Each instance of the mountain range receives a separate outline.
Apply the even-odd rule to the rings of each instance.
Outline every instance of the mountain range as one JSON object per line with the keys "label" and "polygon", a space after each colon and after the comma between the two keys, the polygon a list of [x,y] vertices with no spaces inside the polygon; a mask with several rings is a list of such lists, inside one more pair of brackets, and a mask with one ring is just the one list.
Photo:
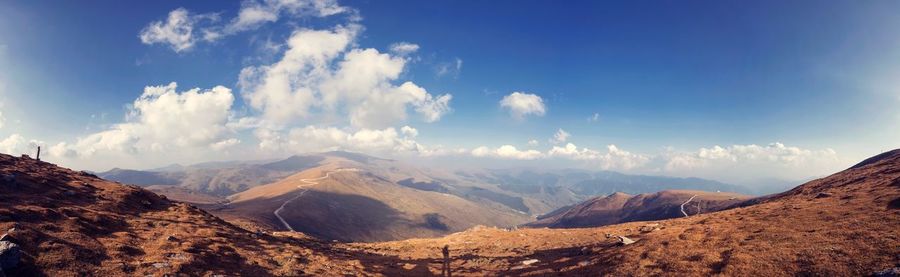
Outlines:
{"label": "mountain range", "polygon": [[[317,239],[301,232],[285,232],[248,229],[191,205],[169,199],[142,188],[105,180],[87,172],[78,172],[26,157],[0,156],[0,230],[7,230],[2,236],[4,274],[14,276],[57,276],[80,275],[117,276],[177,275],[240,275],[244,276],[349,275],[373,276],[432,275],[440,273],[441,246],[449,248],[451,269],[457,276],[509,275],[749,275],[860,276],[896,270],[900,241],[900,178],[900,149],[868,159],[849,169],[801,185],[783,193],[745,200],[715,212],[690,214],[674,219],[623,223],[600,227],[571,229],[521,228],[515,230],[478,226],[442,237],[368,243],[344,243]],[[339,182],[376,178],[384,172],[366,177],[362,167],[352,170],[344,166],[364,166],[341,160],[323,171],[334,172],[326,178],[310,170],[295,178],[324,184],[335,178],[323,191],[349,189]],[[640,196],[614,194],[594,201],[615,208]],[[664,192],[640,197],[644,199],[674,197],[680,201],[685,193]],[[262,191],[233,199],[232,206],[253,199],[244,197],[266,195]],[[279,182],[293,185],[288,178]]]}
{"label": "mountain range", "polygon": [[[421,237],[436,237],[464,230],[479,225],[508,228],[528,223],[549,212],[576,204],[600,194],[613,192],[646,193],[669,189],[684,189],[722,191],[745,191],[742,187],[696,178],[678,178],[654,176],[630,175],[607,171],[592,172],[584,170],[496,169],[461,170],[450,171],[414,166],[397,161],[355,153],[335,151],[331,152],[293,156],[283,160],[247,162],[227,162],[186,166],[177,165],[148,171],[115,169],[97,174],[102,178],[141,186],[172,199],[192,203],[214,214],[251,228],[282,230],[298,230],[324,239],[346,241],[382,241]],[[323,178],[314,182],[308,180]]]}

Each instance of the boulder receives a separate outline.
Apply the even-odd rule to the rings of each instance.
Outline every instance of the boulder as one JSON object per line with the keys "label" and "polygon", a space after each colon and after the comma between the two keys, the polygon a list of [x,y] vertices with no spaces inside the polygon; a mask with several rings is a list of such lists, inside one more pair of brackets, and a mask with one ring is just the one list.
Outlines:
{"label": "boulder", "polygon": [[539,260],[537,259],[531,259],[523,261],[522,260],[522,264],[525,265],[529,265],[539,262]]}
{"label": "boulder", "polygon": [[624,236],[618,236],[619,240],[619,245],[627,245],[635,243],[635,241]]}
{"label": "boulder", "polygon": [[650,232],[656,231],[656,230],[660,229],[660,224],[658,223],[650,223],[652,224],[647,224],[640,227],[639,230],[640,231],[645,233]]}
{"label": "boulder", "polygon": [[0,241],[0,270],[6,271],[15,268],[18,264],[22,255],[20,247],[16,244],[8,241]]}

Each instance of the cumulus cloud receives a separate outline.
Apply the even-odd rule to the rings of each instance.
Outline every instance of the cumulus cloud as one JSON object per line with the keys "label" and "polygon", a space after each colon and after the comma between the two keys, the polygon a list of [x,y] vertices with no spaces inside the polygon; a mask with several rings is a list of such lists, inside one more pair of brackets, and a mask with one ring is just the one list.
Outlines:
{"label": "cumulus cloud", "polygon": [[702,177],[740,182],[753,180],[763,176],[794,180],[829,173],[839,169],[842,165],[833,149],[812,150],[789,146],[779,143],[773,143],[765,146],[753,145],[735,145],[727,147],[714,146],[693,151],[678,151],[671,149],[649,154],[636,153],[624,150],[615,145],[607,145],[605,151],[579,147],[572,143],[567,143],[563,146],[553,146],[545,152],[534,150],[520,150],[507,144],[498,148],[491,148],[484,146],[473,149],[468,153],[474,157],[524,160],[557,159],[581,162],[585,166],[591,168],[639,173]]}
{"label": "cumulus cloud", "polygon": [[547,156],[552,157],[558,157],[583,161],[590,161],[599,164],[599,168],[606,170],[630,170],[639,168],[644,166],[650,161],[650,157],[642,154],[637,154],[622,150],[614,145],[608,145],[606,153],[586,148],[579,149],[575,144],[567,143],[564,147],[554,146],[549,150]]}
{"label": "cumulus cloud", "polygon": [[8,137],[0,141],[0,152],[16,156],[22,154],[26,154],[34,156],[39,145],[43,145],[43,142],[36,140],[28,140],[20,134],[13,134]]}
{"label": "cumulus cloud", "polygon": [[176,52],[181,52],[190,50],[195,44],[197,40],[194,30],[196,24],[203,21],[215,21],[219,18],[214,14],[192,14],[187,10],[183,8],[179,8],[170,12],[165,21],[153,21],[140,31],[139,37],[144,44],[167,44]]}
{"label": "cumulus cloud", "polygon": [[554,144],[557,144],[566,142],[571,135],[571,134],[560,128],[549,141]]}
{"label": "cumulus cloud", "polygon": [[407,62],[404,57],[387,54],[371,48],[363,49],[351,47],[362,26],[351,24],[346,26],[339,26],[331,30],[314,30],[302,29],[293,33],[288,42],[288,48],[281,59],[274,64],[243,68],[239,83],[245,98],[252,108],[262,113],[261,119],[274,126],[285,126],[309,117],[313,111],[345,113],[352,127],[374,129],[383,128],[407,119],[407,109],[414,109],[425,122],[435,122],[450,111],[449,103],[453,96],[449,94],[435,96],[410,81],[395,85]]}
{"label": "cumulus cloud", "polygon": [[224,140],[213,143],[210,146],[213,150],[220,151],[227,149],[239,144],[241,140],[234,138],[230,138]]}
{"label": "cumulus cloud", "polygon": [[839,168],[841,164],[835,150],[829,148],[818,150],[813,150],[790,146],[776,142],[764,146],[752,144],[748,145],[734,145],[726,147],[716,146],[700,149],[690,152],[682,152],[670,150],[660,155],[663,161],[663,171],[671,173],[704,175],[737,177],[750,179],[759,175],[786,178],[805,178],[819,174],[827,174]]}
{"label": "cumulus cloud", "polygon": [[532,139],[527,142],[527,144],[530,146],[535,146],[539,145],[539,141],[534,139]]}
{"label": "cumulus cloud", "polygon": [[504,159],[527,160],[533,160],[541,158],[545,155],[537,150],[520,150],[511,145],[503,145],[495,149],[484,146],[476,148],[471,151],[471,155],[477,157],[488,157]]}
{"label": "cumulus cloud", "polygon": [[352,130],[348,128],[326,127],[311,126],[294,128],[284,132],[263,128],[256,130],[255,135],[260,140],[260,149],[272,151],[287,151],[300,153],[307,152],[317,152],[339,150],[360,152],[374,154],[390,155],[435,156],[459,153],[461,149],[450,150],[439,147],[430,147],[417,143],[414,138],[418,135],[418,130],[409,126],[402,127],[399,132],[393,127],[381,129],[366,129]]}
{"label": "cumulus cloud", "polygon": [[539,95],[522,92],[514,92],[504,97],[499,103],[501,107],[508,110],[511,116],[517,119],[523,119],[524,117],[529,115],[542,116],[546,113],[546,108],[542,99]]}
{"label": "cumulus cloud", "polygon": [[173,82],[164,86],[146,86],[144,92],[132,104],[126,116],[126,122],[112,125],[109,129],[82,137],[72,144],[57,144],[52,151],[62,156],[91,156],[98,153],[122,154],[121,153],[135,154],[143,152],[163,152],[196,147],[224,147],[238,142],[224,137],[229,134],[226,126],[234,99],[230,89],[220,86],[207,90],[196,88],[181,92],[176,92],[177,84]]}
{"label": "cumulus cloud", "polygon": [[401,131],[404,135],[409,137],[414,138],[417,136],[418,136],[418,130],[409,126],[403,126],[401,129]]}

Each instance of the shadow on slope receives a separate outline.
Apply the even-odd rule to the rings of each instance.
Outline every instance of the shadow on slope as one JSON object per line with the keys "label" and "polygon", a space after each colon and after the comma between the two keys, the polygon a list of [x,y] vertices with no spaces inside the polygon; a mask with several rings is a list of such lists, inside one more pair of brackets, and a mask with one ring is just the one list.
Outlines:
{"label": "shadow on slope", "polygon": [[[395,239],[423,234],[434,235],[443,234],[450,229],[444,216],[436,213],[430,213],[419,215],[407,215],[378,200],[366,196],[309,190],[300,197],[295,199],[287,204],[280,214],[294,230],[325,240],[352,241],[374,241]],[[256,199],[242,202],[238,205],[252,207],[277,207],[274,203],[281,203],[295,197],[297,194],[290,194],[274,199]],[[274,222],[280,222],[273,216],[269,218]]]}

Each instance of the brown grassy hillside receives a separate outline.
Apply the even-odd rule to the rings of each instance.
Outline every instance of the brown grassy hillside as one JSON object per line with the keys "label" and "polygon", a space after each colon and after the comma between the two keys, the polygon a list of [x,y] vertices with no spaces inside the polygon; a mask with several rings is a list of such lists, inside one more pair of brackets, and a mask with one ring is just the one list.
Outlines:
{"label": "brown grassy hillside", "polygon": [[[304,171],[275,183],[254,188],[233,196],[229,205],[218,209],[209,209],[214,213],[230,217],[256,221],[259,225],[281,230],[286,229],[273,214],[276,209],[283,207],[280,215],[297,231],[328,240],[355,241],[381,241],[420,237],[435,237],[464,230],[477,225],[502,226],[511,226],[532,220],[529,216],[500,205],[491,206],[447,193],[412,188],[398,184],[396,180],[390,180],[390,174],[374,174],[369,171],[372,167],[350,161],[329,162],[324,166]],[[359,171],[336,171],[342,168],[359,168]],[[331,172],[328,178],[306,182],[326,175]]]}
{"label": "brown grassy hillside", "polygon": [[[695,216],[654,222],[634,222],[598,228],[576,229],[525,229],[512,232],[491,228],[454,234],[445,238],[357,245],[361,248],[420,262],[416,270],[438,272],[437,264],[425,264],[438,259],[440,253],[431,249],[447,243],[459,259],[454,259],[453,266],[460,276],[500,275],[582,275],[609,274],[615,276],[650,275],[681,275],[778,276],[801,275],[826,276],[860,276],[900,265],[900,150],[871,163],[810,182],[751,206]],[[617,246],[617,238],[607,238],[606,234],[626,236],[638,242],[625,246]],[[641,233],[640,227],[657,222],[663,229]],[[521,263],[529,259],[538,259],[536,263],[527,266]]]}
{"label": "brown grassy hillside", "polygon": [[[200,276],[292,276],[303,275],[326,276],[425,276],[440,272],[440,246],[449,245],[452,257],[451,266],[455,276],[514,275],[598,275],[631,276],[637,275],[702,276],[719,274],[731,276],[859,276],[898,266],[900,256],[900,153],[894,153],[747,206],[684,218],[656,221],[662,229],[646,232],[638,230],[652,222],[635,222],[596,228],[570,229],[524,229],[512,231],[493,228],[475,228],[440,238],[371,243],[328,243],[309,239],[298,233],[255,233],[237,227],[189,205],[171,201],[139,188],[126,186],[31,159],[0,155],[0,230],[13,229],[8,238],[21,246],[24,254],[17,268],[5,272],[14,276],[147,276],[177,275]],[[622,247],[606,234],[627,236],[637,242]]]}
{"label": "brown grassy hillside", "polygon": [[361,264],[348,261],[334,261],[331,257],[342,257],[324,243],[305,238],[299,234],[280,236],[251,232],[237,227],[190,205],[171,201],[138,187],[127,186],[97,178],[89,174],[73,171],[28,158],[18,158],[0,154],[0,235],[8,234],[7,239],[19,245],[23,254],[18,266],[4,273],[8,276],[160,276],[177,273],[195,276],[219,274],[249,276],[323,274],[332,275],[362,270]]}

